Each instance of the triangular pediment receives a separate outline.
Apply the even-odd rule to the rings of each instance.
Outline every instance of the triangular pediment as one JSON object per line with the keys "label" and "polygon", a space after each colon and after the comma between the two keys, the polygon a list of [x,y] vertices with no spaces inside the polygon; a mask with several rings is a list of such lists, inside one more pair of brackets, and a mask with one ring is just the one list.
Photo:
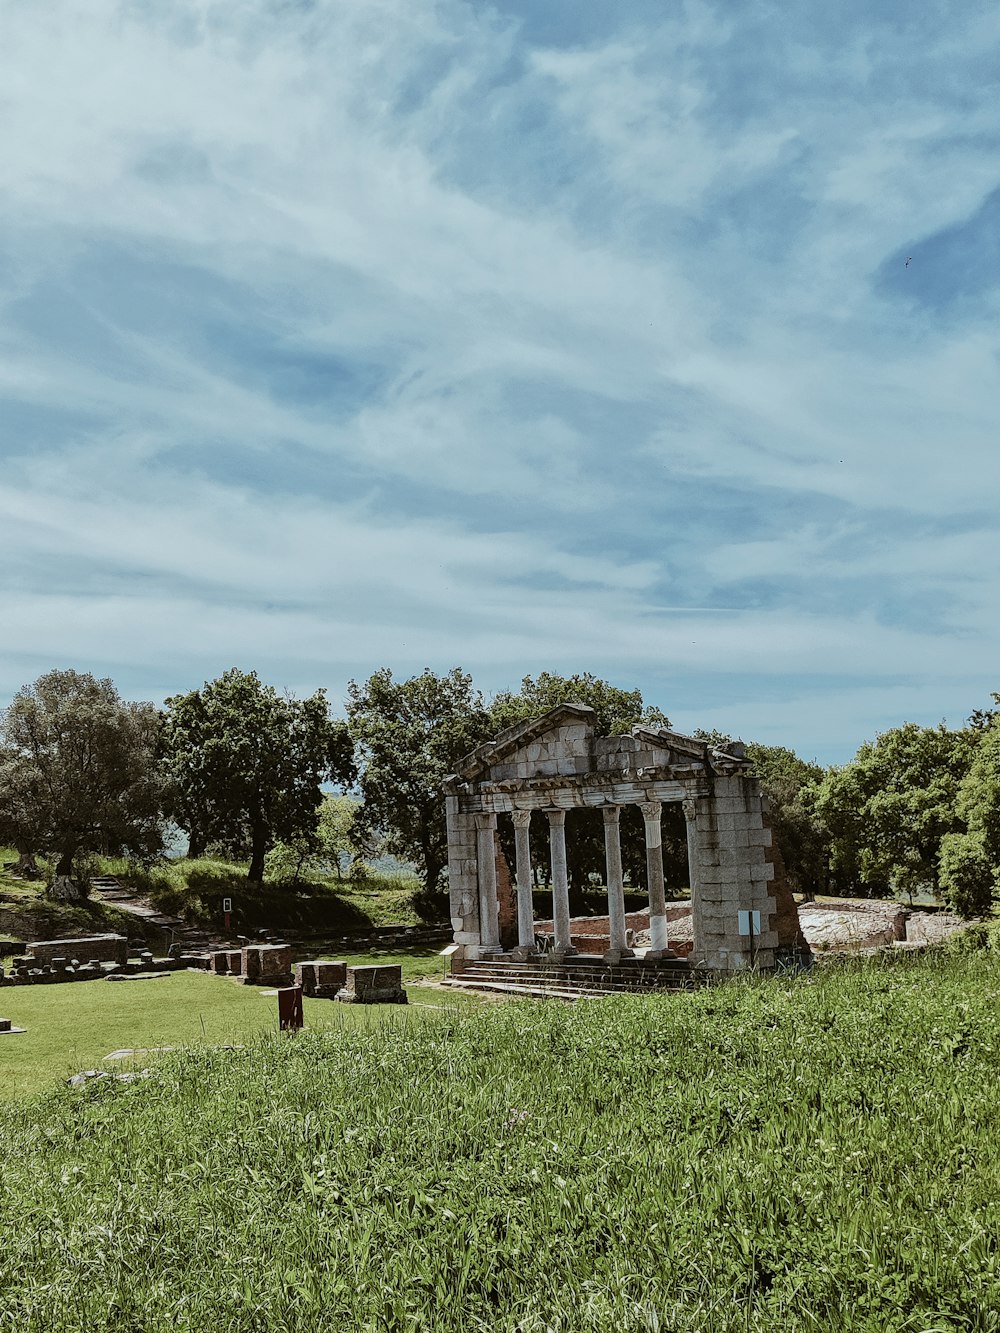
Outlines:
{"label": "triangular pediment", "polygon": [[556,751],[575,758],[586,756],[596,727],[596,712],[583,704],[567,703],[557,706],[540,716],[514,725],[502,732],[492,741],[480,746],[457,765],[456,775],[465,781],[474,781],[498,769],[505,769],[513,764],[524,766],[535,762],[545,769],[550,768]]}

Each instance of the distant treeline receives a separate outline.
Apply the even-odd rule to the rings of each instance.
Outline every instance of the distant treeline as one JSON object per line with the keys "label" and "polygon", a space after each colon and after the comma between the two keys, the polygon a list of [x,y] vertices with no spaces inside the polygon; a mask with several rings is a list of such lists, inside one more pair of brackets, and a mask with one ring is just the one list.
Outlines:
{"label": "distant treeline", "polygon": [[[639,690],[624,690],[590,674],[525,676],[519,691],[503,691],[488,701],[461,669],[397,680],[387,667],[347,689],[346,721],[333,717],[324,690],[300,701],[263,684],[255,673],[233,668],[201,688],[167,699],[163,706],[123,701],[112,681],[73,671],[51,671],[20,690],[0,717],[0,842],[16,847],[25,868],[41,857],[51,862],[53,892],[71,893],[87,858],[98,852],[147,862],[162,854],[170,826],[184,830],[192,857],[219,849],[247,860],[249,880],[261,881],[267,871],[292,880],[316,857],[339,870],[343,857],[386,852],[415,864],[428,892],[439,891],[448,859],[441,783],[464,755],[505,728],[572,700],[592,707],[602,734],[622,733],[638,723],[669,725],[667,715],[644,703]],[[864,743],[851,763],[825,770],[781,746],[746,745],[769,800],[774,831],[793,885],[805,893],[832,892],[879,896],[932,890],[967,916],[989,908],[1000,873],[1000,713],[985,709],[958,730],[905,724]],[[568,850],[571,887],[577,895],[603,875],[604,843],[599,811],[575,810]],[[681,811],[669,804],[664,811],[665,874],[672,888],[687,885],[686,842]],[[643,881],[644,841],[638,812],[625,811],[622,856],[632,884]],[[543,877],[548,855],[540,826],[533,861]],[[354,800],[323,797],[331,783]],[[699,733],[708,741],[728,740],[717,733]]]}

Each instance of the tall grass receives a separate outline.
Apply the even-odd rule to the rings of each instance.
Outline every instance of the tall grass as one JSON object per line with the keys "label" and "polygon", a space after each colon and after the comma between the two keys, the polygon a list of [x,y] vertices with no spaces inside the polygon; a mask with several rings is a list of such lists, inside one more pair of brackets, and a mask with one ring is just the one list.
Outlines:
{"label": "tall grass", "polygon": [[177,1053],[142,1082],[65,1092],[9,1110],[0,1121],[0,1329],[72,1330],[462,1330],[468,1333],[580,1333],[592,1330],[943,1331],[1000,1329],[998,1035],[1000,961],[985,953],[883,965],[847,965],[795,980],[752,980],[665,998],[622,997],[574,1005],[497,1005],[398,1030],[345,1031],[260,1042],[247,1050]]}

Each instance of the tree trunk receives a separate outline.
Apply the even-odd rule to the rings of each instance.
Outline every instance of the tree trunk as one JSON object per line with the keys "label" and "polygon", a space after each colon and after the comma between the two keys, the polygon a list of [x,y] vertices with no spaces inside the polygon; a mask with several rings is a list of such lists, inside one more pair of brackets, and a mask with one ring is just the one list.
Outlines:
{"label": "tree trunk", "polygon": [[427,848],[424,853],[425,879],[426,892],[433,893],[437,890],[443,868],[443,863],[435,854],[431,848]]}
{"label": "tree trunk", "polygon": [[19,854],[15,869],[17,874],[27,879],[36,879],[41,876],[34,852],[18,848]]}
{"label": "tree trunk", "polygon": [[189,830],[189,843],[186,855],[188,859],[199,859],[204,855],[205,843],[204,836],[196,829]]}
{"label": "tree trunk", "polygon": [[263,882],[264,874],[264,861],[267,849],[267,840],[266,831],[261,823],[256,822],[252,825],[251,836],[251,857],[246,882],[259,884]]}

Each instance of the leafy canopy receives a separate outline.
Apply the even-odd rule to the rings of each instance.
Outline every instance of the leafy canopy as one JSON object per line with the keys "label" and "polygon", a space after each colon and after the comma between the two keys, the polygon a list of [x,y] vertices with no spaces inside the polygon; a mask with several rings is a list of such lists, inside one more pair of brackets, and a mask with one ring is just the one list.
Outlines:
{"label": "leafy canopy", "polygon": [[163,726],[163,749],[170,785],[169,813],[197,844],[215,840],[250,844],[249,881],[261,881],[266,853],[275,842],[316,837],[323,782],[349,783],[354,777],[352,747],[346,724],[331,719],[324,690],[302,701],[279,695],[272,687],[262,684],[256,674],[233,668],[199,690],[169,698]]}
{"label": "leafy canopy", "polygon": [[123,702],[111,681],[71,670],[54,670],[20,689],[0,718],[0,834],[24,853],[54,853],[57,881],[71,877],[76,857],[95,852],[149,857],[162,848],[160,809],[162,790],[156,759],[158,716],[153,704]]}
{"label": "leafy canopy", "polygon": [[942,839],[962,826],[957,807],[958,792],[973,757],[976,741],[975,732],[907,723],[861,745],[853,762],[828,772],[816,792],[816,810],[831,832],[833,866],[873,893],[910,892],[929,886],[936,888]]}
{"label": "leafy canopy", "polygon": [[350,681],[347,711],[351,734],[357,746],[363,804],[356,821],[358,836],[383,832],[389,852],[415,863],[429,893],[437,890],[447,859],[447,841],[442,784],[461,758],[489,738],[494,730],[480,692],[473,687],[471,676],[456,668],[440,677],[428,669],[406,680],[397,681],[387,667],[375,672],[363,685]]}

